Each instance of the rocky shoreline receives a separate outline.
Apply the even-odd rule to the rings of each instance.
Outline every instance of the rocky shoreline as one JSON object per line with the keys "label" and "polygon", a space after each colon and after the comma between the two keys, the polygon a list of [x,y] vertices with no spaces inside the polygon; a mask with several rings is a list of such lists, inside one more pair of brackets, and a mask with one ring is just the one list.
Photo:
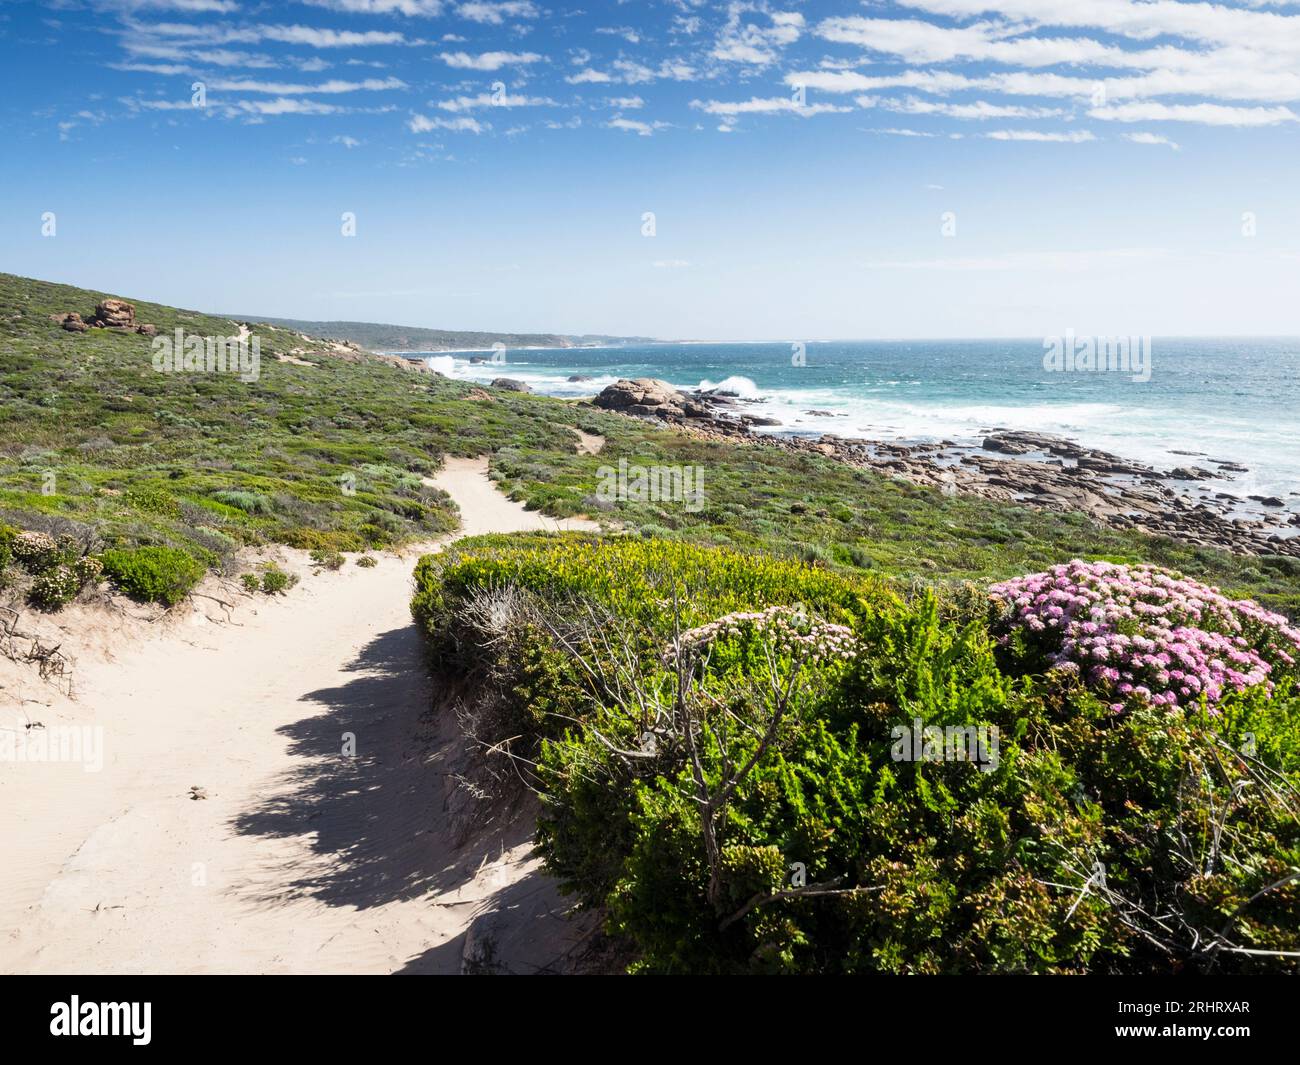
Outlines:
{"label": "rocky shoreline", "polygon": [[638,418],[658,420],[707,438],[755,443],[794,452],[813,453],[954,494],[1026,504],[1060,512],[1081,512],[1106,525],[1175,538],[1181,542],[1246,554],[1300,557],[1300,491],[1288,498],[1240,495],[1216,489],[1215,481],[1247,469],[1234,461],[1192,455],[1206,465],[1183,465],[1164,471],[1051,434],[991,428],[978,447],[947,441],[911,444],[825,434],[815,438],[755,429],[780,427],[778,421],[746,412],[747,400],[718,390],[683,392],[662,381],[647,378],[615,382],[590,401],[597,407]]}

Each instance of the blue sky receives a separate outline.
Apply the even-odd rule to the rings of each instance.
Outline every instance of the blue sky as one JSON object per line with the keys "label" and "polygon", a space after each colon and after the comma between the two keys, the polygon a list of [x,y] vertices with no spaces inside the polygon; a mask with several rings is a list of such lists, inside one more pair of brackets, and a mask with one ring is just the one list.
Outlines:
{"label": "blue sky", "polygon": [[[1217,4],[1156,0],[937,0],[756,3],[328,0],[270,4],[247,0],[63,0],[54,4],[0,3],[0,60],[6,72],[0,178],[0,269],[218,312],[385,321],[449,328],[636,334],[699,339],[1093,335],[1296,334],[1300,284],[1300,126],[1300,5],[1288,2]],[[45,213],[55,214],[56,235],[41,235]],[[344,212],[355,216],[355,236],[342,235]]]}

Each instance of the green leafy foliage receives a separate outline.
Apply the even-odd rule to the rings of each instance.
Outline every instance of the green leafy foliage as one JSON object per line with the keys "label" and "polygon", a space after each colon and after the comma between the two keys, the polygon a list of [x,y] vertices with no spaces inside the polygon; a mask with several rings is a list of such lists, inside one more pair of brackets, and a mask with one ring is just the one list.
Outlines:
{"label": "green leafy foliage", "polygon": [[[582,537],[484,538],[420,562],[413,612],[441,655],[498,682],[510,708],[497,719],[501,737],[522,737],[542,798],[538,845],[549,869],[583,905],[601,910],[638,971],[839,973],[1291,971],[1300,932],[1300,696],[1258,688],[1229,697],[1219,715],[1142,710],[1119,716],[1080,686],[1004,664],[987,625],[988,599],[975,589],[910,594],[783,560],[643,539],[598,543]],[[765,644],[756,622],[710,626],[710,649],[693,657],[687,682],[666,649],[681,626],[785,603],[850,624],[856,643],[851,659],[798,663]],[[574,639],[576,603],[597,604],[616,638]],[[785,717],[776,717],[762,674],[770,667],[780,685],[797,680]],[[664,710],[694,702],[691,732],[662,728]],[[505,625],[512,588],[536,606]],[[706,818],[717,838],[714,858],[706,844]]]}
{"label": "green leafy foliage", "polygon": [[205,573],[203,565],[190,555],[178,549],[164,546],[151,546],[134,549],[109,549],[102,554],[103,573],[128,595],[135,599],[173,606],[185,598]]}
{"label": "green leafy foliage", "polygon": [[295,585],[298,580],[297,576],[287,573],[274,564],[269,564],[261,576],[261,590],[268,595],[282,594]]}

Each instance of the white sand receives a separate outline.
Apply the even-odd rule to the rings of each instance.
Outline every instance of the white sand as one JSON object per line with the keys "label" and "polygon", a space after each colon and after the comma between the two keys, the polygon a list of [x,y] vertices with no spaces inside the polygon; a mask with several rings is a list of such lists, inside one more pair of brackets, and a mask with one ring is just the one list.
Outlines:
{"label": "white sand", "polygon": [[[230,624],[207,622],[199,611],[166,628],[129,621],[118,634],[80,643],[75,702],[9,672],[0,693],[0,724],[10,727],[23,714],[48,726],[76,724],[103,727],[104,765],[99,773],[71,764],[0,763],[0,809],[4,810],[5,857],[0,862],[0,972],[450,972],[459,970],[464,933],[477,913],[515,909],[524,899],[551,947],[567,935],[551,883],[538,875],[526,825],[455,848],[443,826],[445,780],[438,768],[460,755],[459,744],[446,720],[429,720],[432,691],[408,608],[411,572],[419,550],[401,556],[380,556],[377,566],[311,574],[280,599],[242,598]],[[486,460],[451,460],[435,482],[462,507],[466,534],[594,525],[546,518],[505,499],[485,476]],[[343,757],[344,733],[355,734],[356,757]],[[13,695],[27,698],[21,711],[13,710]],[[289,552],[305,574],[305,559]]]}

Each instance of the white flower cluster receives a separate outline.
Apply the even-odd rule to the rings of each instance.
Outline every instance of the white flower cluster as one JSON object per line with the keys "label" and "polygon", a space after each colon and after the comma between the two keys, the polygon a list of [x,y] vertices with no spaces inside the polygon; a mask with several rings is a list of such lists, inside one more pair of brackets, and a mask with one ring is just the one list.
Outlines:
{"label": "white flower cluster", "polygon": [[[851,628],[810,618],[802,609],[788,606],[773,606],[761,611],[732,613],[681,634],[679,645],[682,652],[701,649],[720,639],[757,631],[770,638],[776,647],[812,662],[846,661],[852,658],[856,647],[856,638]],[[665,659],[671,660],[674,650],[670,647],[665,654]]]}

